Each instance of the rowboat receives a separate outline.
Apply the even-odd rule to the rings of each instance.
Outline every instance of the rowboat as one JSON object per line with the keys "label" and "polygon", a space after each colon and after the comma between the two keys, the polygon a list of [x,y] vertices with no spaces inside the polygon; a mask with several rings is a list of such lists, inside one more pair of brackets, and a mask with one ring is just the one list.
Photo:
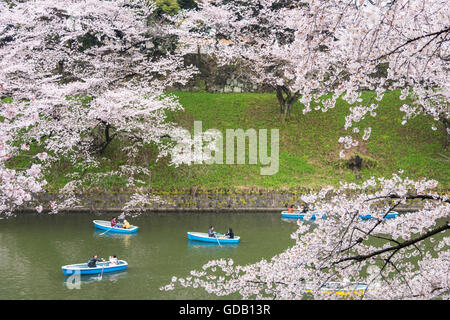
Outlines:
{"label": "rowboat", "polygon": [[[282,218],[288,218],[304,220],[308,220],[312,221],[316,219],[319,215],[317,211],[313,211],[305,213],[300,213],[300,211],[294,211],[294,213],[288,213],[288,211],[282,211],[281,214]],[[392,219],[397,217],[398,216],[398,212],[394,211],[390,211],[385,217],[385,219]],[[376,217],[372,216],[372,214],[368,214],[366,215],[360,215],[360,220],[379,219]],[[326,214],[323,214],[321,218],[324,219],[326,218]]]}
{"label": "rowboat", "polygon": [[[188,247],[193,248],[219,248],[219,244],[217,241],[213,242],[208,242],[193,240],[189,240],[188,238],[187,245]],[[231,248],[236,247],[236,249],[239,245],[239,243],[228,243],[226,244],[227,248]],[[218,240],[220,241],[220,246],[222,243],[222,242],[219,238]]]}
{"label": "rowboat", "polygon": [[[392,219],[397,217],[398,216],[398,212],[394,211],[390,211],[385,217],[384,219]],[[360,215],[360,217],[362,220],[377,219],[379,219],[378,218],[371,215],[372,214],[368,214],[366,215]]]}
{"label": "rowboat", "polygon": [[[360,295],[364,294],[364,290],[368,290],[368,285],[364,283],[348,283],[332,282],[328,282],[324,284],[324,285],[320,290],[325,293],[328,294],[333,294],[342,296],[355,295]],[[306,289],[307,293],[311,292],[312,291],[308,288]]]}
{"label": "rowboat", "polygon": [[327,282],[323,287],[321,290],[323,290],[327,292],[328,293],[334,293],[340,295],[344,295],[353,293],[356,294],[361,294],[366,290],[368,289],[368,285],[364,283],[349,283],[331,282]]}
{"label": "rowboat", "polygon": [[114,264],[108,261],[104,262],[98,262],[96,267],[88,267],[88,264],[86,263],[75,264],[63,266],[61,267],[64,274],[65,275],[79,274],[82,275],[97,274],[115,272],[119,271],[126,270],[128,266],[127,262],[123,260],[118,260],[119,264]]}
{"label": "rowboat", "polygon": [[232,239],[229,238],[223,235],[215,235],[215,237],[209,237],[208,233],[192,232],[187,232],[188,239],[191,240],[214,243],[222,245],[223,244],[235,244],[239,243],[240,239],[240,236],[236,236]]}
{"label": "rowboat", "polygon": [[[283,218],[288,218],[304,220],[308,220],[312,221],[319,217],[320,215],[321,214],[316,211],[314,211],[303,213],[302,213],[299,211],[295,211],[292,213],[287,212],[289,211],[283,211],[282,210],[281,215]],[[323,214],[320,218],[325,219],[327,215]]]}
{"label": "rowboat", "polygon": [[117,226],[111,227],[111,223],[109,221],[101,220],[95,220],[93,221],[95,228],[109,232],[120,233],[127,234],[134,233],[138,231],[138,227],[136,226],[130,225],[130,228],[125,229],[121,227]]}

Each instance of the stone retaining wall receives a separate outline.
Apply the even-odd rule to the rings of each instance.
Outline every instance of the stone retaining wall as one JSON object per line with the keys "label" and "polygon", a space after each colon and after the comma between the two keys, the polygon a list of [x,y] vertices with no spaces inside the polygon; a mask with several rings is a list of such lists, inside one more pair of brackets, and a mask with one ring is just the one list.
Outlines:
{"label": "stone retaining wall", "polygon": [[[145,211],[149,212],[170,211],[241,212],[264,212],[271,211],[278,212],[287,208],[288,205],[301,203],[300,195],[305,193],[295,192],[281,192],[265,191],[243,192],[226,190],[204,191],[191,191],[187,192],[167,191],[152,192],[153,195],[159,196],[162,202],[155,202],[150,205],[145,206]],[[100,192],[96,191],[76,196],[80,199],[80,207],[73,209],[69,211],[92,212],[96,213],[105,212],[121,212],[123,207],[134,193],[127,191],[110,191]],[[48,210],[49,206],[49,202],[58,198],[59,194],[46,193],[40,195],[37,202],[28,203],[21,211],[24,212],[35,212],[34,207],[39,204],[43,205],[44,209]],[[421,200],[411,200],[406,205],[396,208],[397,211],[409,211],[419,209],[422,205]]]}

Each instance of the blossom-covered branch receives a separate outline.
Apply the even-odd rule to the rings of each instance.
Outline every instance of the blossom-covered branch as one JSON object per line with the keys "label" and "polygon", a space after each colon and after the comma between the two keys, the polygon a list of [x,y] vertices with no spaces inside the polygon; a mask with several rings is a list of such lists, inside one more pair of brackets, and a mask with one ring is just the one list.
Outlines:
{"label": "blossom-covered branch", "polygon": [[[191,66],[185,66],[182,55],[157,45],[171,39],[157,24],[152,24],[154,5],[150,2],[142,0],[131,0],[39,1],[0,1],[0,95],[2,99],[0,107],[0,181],[2,185],[0,192],[0,211],[10,211],[13,207],[31,199],[33,193],[42,191],[46,183],[44,176],[54,162],[65,159],[82,173],[71,177],[71,182],[93,176],[92,170],[87,176],[88,168],[99,167],[99,157],[114,139],[121,139],[122,151],[127,153],[127,162],[118,169],[132,186],[136,180],[133,176],[139,174],[148,174],[148,164],[135,162],[138,152],[144,145],[155,144],[160,149],[159,157],[168,156],[182,129],[167,120],[167,112],[183,109],[176,97],[165,93],[165,89],[175,83],[185,83],[197,71]],[[40,146],[45,157],[37,158],[38,164],[32,164],[30,169],[22,172],[7,166],[7,160],[24,154],[24,148],[29,150],[30,145]],[[176,164],[191,160],[187,154],[185,158],[176,158]]]}
{"label": "blossom-covered branch", "polygon": [[[311,297],[318,299],[333,299],[340,296],[329,294],[329,283],[339,282],[344,286],[353,283],[362,283],[366,285],[361,295],[350,294],[355,299],[416,299],[449,298],[450,280],[448,272],[450,265],[448,228],[450,215],[449,195],[438,196],[434,191],[438,182],[431,180],[414,181],[396,174],[390,179],[369,179],[360,184],[342,184],[340,188],[324,188],[321,192],[304,195],[301,199],[321,213],[326,215],[326,219],[319,219],[312,223],[298,220],[298,229],[290,236],[296,241],[294,245],[269,261],[265,260],[246,266],[235,265],[231,259],[210,261],[199,271],[192,271],[190,276],[183,278],[173,278],[171,283],[160,290],[173,290],[176,286],[193,287],[202,287],[208,292],[220,295],[238,293],[245,299],[300,299]],[[406,212],[393,219],[385,220],[386,213],[399,203],[404,203],[412,195],[417,195],[424,200],[422,209],[415,212]],[[359,216],[369,213],[376,219],[364,221]],[[393,203],[384,200],[395,199]]]}

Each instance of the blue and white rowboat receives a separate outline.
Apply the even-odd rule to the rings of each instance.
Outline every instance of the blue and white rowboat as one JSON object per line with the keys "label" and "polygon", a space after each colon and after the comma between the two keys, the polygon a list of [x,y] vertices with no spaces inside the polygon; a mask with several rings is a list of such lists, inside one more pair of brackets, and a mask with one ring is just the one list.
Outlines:
{"label": "blue and white rowboat", "polygon": [[138,231],[138,227],[136,226],[130,225],[130,228],[126,229],[117,226],[111,227],[111,223],[109,221],[101,220],[95,220],[93,221],[95,228],[109,232],[119,233],[128,234],[134,233]]}
{"label": "blue and white rowboat", "polygon": [[[294,211],[294,213],[288,213],[288,211],[282,211],[281,214],[282,218],[288,218],[304,220],[308,220],[312,221],[319,217],[321,215],[317,213],[319,212],[314,211],[305,213],[301,213],[298,211]],[[391,211],[386,215],[385,219],[392,219],[397,217],[399,213],[395,211]],[[365,215],[360,215],[360,219],[363,220],[376,219],[378,218],[371,215],[372,214],[369,214]],[[326,218],[326,214],[323,214],[321,218],[324,219]]]}
{"label": "blue and white rowboat", "polygon": [[87,263],[74,264],[70,265],[62,266],[62,270],[65,275],[70,275],[75,274],[86,275],[95,274],[108,273],[126,270],[128,266],[127,262],[123,260],[119,260],[119,264],[113,264],[109,261],[103,262],[98,262],[96,267],[88,267]]}
{"label": "blue and white rowboat", "polygon": [[[288,218],[304,220],[310,220],[310,221],[314,220],[320,216],[320,215],[321,214],[316,211],[312,211],[304,213],[302,213],[299,211],[295,211],[292,213],[288,213],[288,211],[283,211],[282,210],[281,215],[283,218]],[[325,219],[326,218],[326,214],[324,214],[320,217],[323,219]]]}
{"label": "blue and white rowboat", "polygon": [[[392,219],[397,217],[398,216],[398,212],[394,211],[390,211],[385,217],[384,219]],[[365,215],[360,215],[360,218],[363,220],[376,219],[378,218],[371,215],[372,214],[369,214]]]}
{"label": "blue and white rowboat", "polygon": [[190,240],[201,241],[206,242],[210,242],[222,245],[223,244],[235,244],[239,243],[241,237],[237,236],[236,236],[232,239],[222,235],[216,235],[216,237],[210,237],[209,238],[208,233],[192,232],[187,232],[188,238]]}

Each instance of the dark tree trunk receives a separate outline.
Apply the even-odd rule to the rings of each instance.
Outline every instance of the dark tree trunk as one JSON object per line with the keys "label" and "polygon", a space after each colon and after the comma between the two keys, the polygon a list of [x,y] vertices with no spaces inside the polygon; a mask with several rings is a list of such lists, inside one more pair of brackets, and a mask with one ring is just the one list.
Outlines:
{"label": "dark tree trunk", "polygon": [[96,149],[99,154],[103,154],[103,153],[112,140],[113,140],[117,133],[111,134],[110,130],[112,129],[111,125],[105,121],[99,119],[101,123],[105,126],[104,129],[104,135],[105,141],[104,141],[99,145],[98,145]]}
{"label": "dark tree trunk", "polygon": [[362,168],[362,159],[358,156],[360,155],[356,155],[356,156],[349,159],[348,164],[353,170],[355,174],[355,176],[357,180],[361,179],[360,171]]}
{"label": "dark tree trunk", "polygon": [[111,141],[110,132],[109,133],[110,125],[108,124],[106,124],[105,129],[105,139],[107,144]]}
{"label": "dark tree trunk", "polygon": [[443,123],[444,127],[443,125],[444,134],[446,138],[445,147],[449,147],[450,145],[450,122],[448,118],[444,115],[441,115],[439,118],[439,120]]}
{"label": "dark tree trunk", "polygon": [[105,127],[105,142],[102,147],[100,152],[103,153],[106,148],[113,139],[115,135],[115,134],[111,136],[110,133],[111,126],[108,124],[106,124]]}
{"label": "dark tree trunk", "polygon": [[63,74],[64,70],[64,61],[62,60],[58,62],[57,65],[57,73],[59,74]]}
{"label": "dark tree trunk", "polygon": [[294,104],[298,99],[300,95],[299,93],[295,92],[291,92],[290,89],[285,86],[277,86],[276,89],[276,93],[278,101],[280,105],[280,110],[282,117],[283,120],[287,120],[286,119],[290,114],[292,107]]}

